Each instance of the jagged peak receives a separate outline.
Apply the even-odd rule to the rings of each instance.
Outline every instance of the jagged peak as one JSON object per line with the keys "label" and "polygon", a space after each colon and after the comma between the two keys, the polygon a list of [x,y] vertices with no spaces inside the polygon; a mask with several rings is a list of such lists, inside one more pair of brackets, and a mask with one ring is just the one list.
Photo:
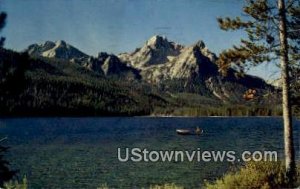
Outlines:
{"label": "jagged peak", "polygon": [[26,50],[30,55],[46,57],[51,57],[63,59],[69,59],[78,58],[76,59],[84,58],[88,58],[88,55],[87,55],[71,45],[67,43],[63,40],[59,40],[55,42],[49,41],[42,42],[44,43],[30,45]]}
{"label": "jagged peak", "polygon": [[[40,43],[32,44],[40,47],[48,48],[47,47],[51,48],[62,46],[67,46],[68,44],[63,40],[58,40],[54,42],[52,41],[47,40],[49,41],[47,41]],[[31,44],[30,46],[32,46]]]}
{"label": "jagged peak", "polygon": [[206,47],[205,43],[201,40],[199,40],[192,46],[200,48],[201,49],[207,48]]}
{"label": "jagged peak", "polygon": [[170,43],[165,36],[156,35],[152,36],[148,41],[147,39],[146,45],[149,46],[158,46],[166,44],[169,44]]}
{"label": "jagged peak", "polygon": [[110,55],[106,52],[99,52],[98,54],[98,58],[101,57],[106,57]]}
{"label": "jagged peak", "polygon": [[56,46],[65,46],[63,47],[67,46],[67,44],[64,40],[59,40],[55,42]]}
{"label": "jagged peak", "polygon": [[97,58],[100,59],[106,59],[110,57],[114,58],[118,58],[119,57],[113,54],[110,54],[106,52],[99,52]]}
{"label": "jagged peak", "polygon": [[56,44],[54,42],[50,41],[45,41],[45,42],[41,44],[44,46],[54,46]]}

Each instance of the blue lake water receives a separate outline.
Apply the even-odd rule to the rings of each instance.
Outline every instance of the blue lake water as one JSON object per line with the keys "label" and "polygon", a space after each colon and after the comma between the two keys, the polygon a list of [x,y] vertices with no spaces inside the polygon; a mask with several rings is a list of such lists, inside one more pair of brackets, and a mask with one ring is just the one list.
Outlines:
{"label": "blue lake water", "polygon": [[[119,162],[118,157],[118,148],[139,148],[151,150],[181,150],[186,151],[198,150],[202,151],[233,150],[238,154],[246,150],[252,151],[257,150],[276,150],[282,157],[283,149],[283,130],[281,118],[256,117],[242,118],[203,117],[199,118],[162,118],[140,117],[115,117],[111,118],[16,118],[0,119],[0,135],[9,137],[3,144],[12,147],[6,157],[11,163],[12,167],[20,170],[19,176],[26,175],[30,188],[96,188],[103,184],[116,188],[139,188],[161,183],[175,183],[190,188],[202,186],[205,180],[212,180],[222,175],[228,170],[235,167],[239,163],[223,162],[205,162],[201,161],[167,162]],[[200,136],[180,136],[175,133],[176,128],[194,128],[199,125],[205,132]],[[297,158],[299,161],[300,137],[300,122],[294,119],[294,138]]]}

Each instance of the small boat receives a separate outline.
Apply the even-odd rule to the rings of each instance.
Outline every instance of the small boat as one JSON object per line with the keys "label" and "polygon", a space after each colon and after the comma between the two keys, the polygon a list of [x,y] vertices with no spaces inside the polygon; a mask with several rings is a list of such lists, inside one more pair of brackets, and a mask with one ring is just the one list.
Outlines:
{"label": "small boat", "polygon": [[203,130],[198,127],[197,128],[196,130],[186,129],[176,129],[177,134],[182,135],[199,135],[203,133]]}
{"label": "small boat", "polygon": [[190,135],[194,133],[190,130],[188,129],[176,129],[177,134],[184,135]]}

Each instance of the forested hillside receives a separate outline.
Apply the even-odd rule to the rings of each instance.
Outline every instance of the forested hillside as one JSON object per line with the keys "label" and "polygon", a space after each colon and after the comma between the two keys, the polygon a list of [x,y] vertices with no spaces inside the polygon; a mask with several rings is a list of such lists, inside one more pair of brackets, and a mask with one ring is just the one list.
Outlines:
{"label": "forested hillside", "polygon": [[146,90],[143,86],[138,83],[122,81],[111,78],[106,78],[101,75],[65,61],[51,60],[46,58],[40,59],[30,58],[26,53],[20,54],[9,50],[1,49],[0,52],[1,88],[0,115],[67,115],[71,116],[80,115],[147,115],[157,106],[165,106],[167,102],[161,97],[151,90]]}

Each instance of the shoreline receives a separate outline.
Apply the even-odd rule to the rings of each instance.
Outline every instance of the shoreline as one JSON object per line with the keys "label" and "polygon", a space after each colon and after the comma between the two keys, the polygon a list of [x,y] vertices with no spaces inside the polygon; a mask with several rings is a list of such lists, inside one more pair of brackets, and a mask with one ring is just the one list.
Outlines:
{"label": "shoreline", "polygon": [[[22,116],[19,115],[15,116],[0,116],[0,119],[6,119],[25,118],[38,118],[36,119],[43,118],[282,118],[282,116],[195,116],[167,115],[136,115],[131,116],[117,115],[112,116],[102,115],[104,116],[99,115],[95,116],[91,115],[92,116],[87,115],[79,116],[81,115],[76,115],[72,116],[68,115],[52,115],[54,116],[48,115],[43,115],[45,116],[37,115],[30,115]],[[300,121],[300,118],[295,116],[293,116],[293,119]]]}

